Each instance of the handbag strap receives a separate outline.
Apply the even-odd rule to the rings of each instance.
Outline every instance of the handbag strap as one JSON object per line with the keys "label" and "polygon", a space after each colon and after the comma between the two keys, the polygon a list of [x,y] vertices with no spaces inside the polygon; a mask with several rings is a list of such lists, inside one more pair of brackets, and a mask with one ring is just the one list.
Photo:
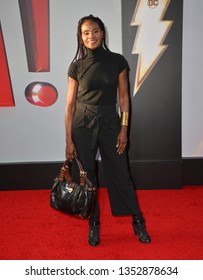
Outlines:
{"label": "handbag strap", "polygon": [[80,173],[80,185],[84,186],[85,185],[85,181],[87,180],[85,180],[87,176],[87,174],[84,170],[81,163],[77,157],[75,157],[75,159],[77,163]]}
{"label": "handbag strap", "polygon": [[63,180],[65,176],[66,181],[71,182],[72,182],[72,178],[69,171],[69,165],[70,161],[68,160],[67,159],[64,163],[62,168],[61,169],[60,175],[59,176],[59,180],[62,181],[63,181]]}
{"label": "handbag strap", "polygon": [[85,172],[83,168],[81,163],[77,157],[75,157],[75,159],[78,165],[78,167],[80,171],[80,185],[84,185],[85,183],[86,181],[86,183],[89,187],[90,188],[96,189],[95,188],[95,187],[90,181],[87,177],[87,172]]}
{"label": "handbag strap", "polygon": [[[73,158],[75,159],[79,169],[80,173],[80,185],[83,186],[84,186],[86,182],[90,188],[94,188],[94,186],[89,180],[87,177],[87,173],[84,170],[81,163],[77,157]],[[62,168],[61,167],[61,172],[59,176],[59,179],[62,181],[64,177],[68,182],[72,182],[73,181],[71,176],[70,173],[69,168],[70,160],[66,160]]]}

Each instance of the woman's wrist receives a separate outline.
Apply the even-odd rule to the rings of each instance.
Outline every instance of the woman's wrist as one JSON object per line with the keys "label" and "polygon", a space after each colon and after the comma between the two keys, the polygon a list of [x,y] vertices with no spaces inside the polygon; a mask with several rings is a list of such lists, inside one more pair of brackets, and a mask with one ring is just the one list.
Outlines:
{"label": "woman's wrist", "polygon": [[72,143],[72,138],[66,138],[66,144]]}
{"label": "woman's wrist", "polygon": [[121,125],[121,129],[124,130],[126,130],[127,132],[128,126],[124,125]]}
{"label": "woman's wrist", "polygon": [[125,112],[121,112],[121,126],[123,126],[127,127],[128,126],[129,114],[130,113],[123,111]]}

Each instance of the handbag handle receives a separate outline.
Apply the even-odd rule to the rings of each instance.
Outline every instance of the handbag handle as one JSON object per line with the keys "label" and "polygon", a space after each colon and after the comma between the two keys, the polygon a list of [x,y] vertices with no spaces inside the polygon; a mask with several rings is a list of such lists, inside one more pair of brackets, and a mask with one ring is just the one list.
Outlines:
{"label": "handbag handle", "polygon": [[[93,184],[91,183],[87,177],[87,173],[84,170],[81,163],[77,157],[75,156],[74,160],[75,159],[79,169],[80,173],[80,185],[83,186],[84,186],[86,182],[90,188],[94,188]],[[70,160],[66,160],[62,168],[61,167],[61,172],[59,176],[59,179],[62,181],[64,177],[68,182],[72,182],[73,181],[69,171],[69,168]]]}

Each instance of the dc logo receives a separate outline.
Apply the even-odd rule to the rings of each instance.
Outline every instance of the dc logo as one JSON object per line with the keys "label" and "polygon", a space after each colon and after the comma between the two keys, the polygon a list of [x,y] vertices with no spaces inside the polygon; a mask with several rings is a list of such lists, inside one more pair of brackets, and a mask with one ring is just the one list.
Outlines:
{"label": "dc logo", "polygon": [[159,2],[158,0],[148,0],[148,6],[153,9],[154,8],[156,8],[158,6]]}

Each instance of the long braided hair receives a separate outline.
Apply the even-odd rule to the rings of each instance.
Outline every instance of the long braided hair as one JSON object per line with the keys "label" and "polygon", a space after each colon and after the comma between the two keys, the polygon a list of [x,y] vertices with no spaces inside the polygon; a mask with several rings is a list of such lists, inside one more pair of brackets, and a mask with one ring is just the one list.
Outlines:
{"label": "long braided hair", "polygon": [[86,52],[86,48],[83,43],[82,38],[81,27],[83,23],[87,20],[90,20],[98,24],[103,33],[102,45],[106,50],[110,50],[109,49],[106,42],[106,32],[104,24],[101,19],[90,14],[89,16],[85,16],[80,19],[78,23],[77,30],[77,50],[75,56],[73,60],[73,62],[79,59],[81,59],[85,56]]}

